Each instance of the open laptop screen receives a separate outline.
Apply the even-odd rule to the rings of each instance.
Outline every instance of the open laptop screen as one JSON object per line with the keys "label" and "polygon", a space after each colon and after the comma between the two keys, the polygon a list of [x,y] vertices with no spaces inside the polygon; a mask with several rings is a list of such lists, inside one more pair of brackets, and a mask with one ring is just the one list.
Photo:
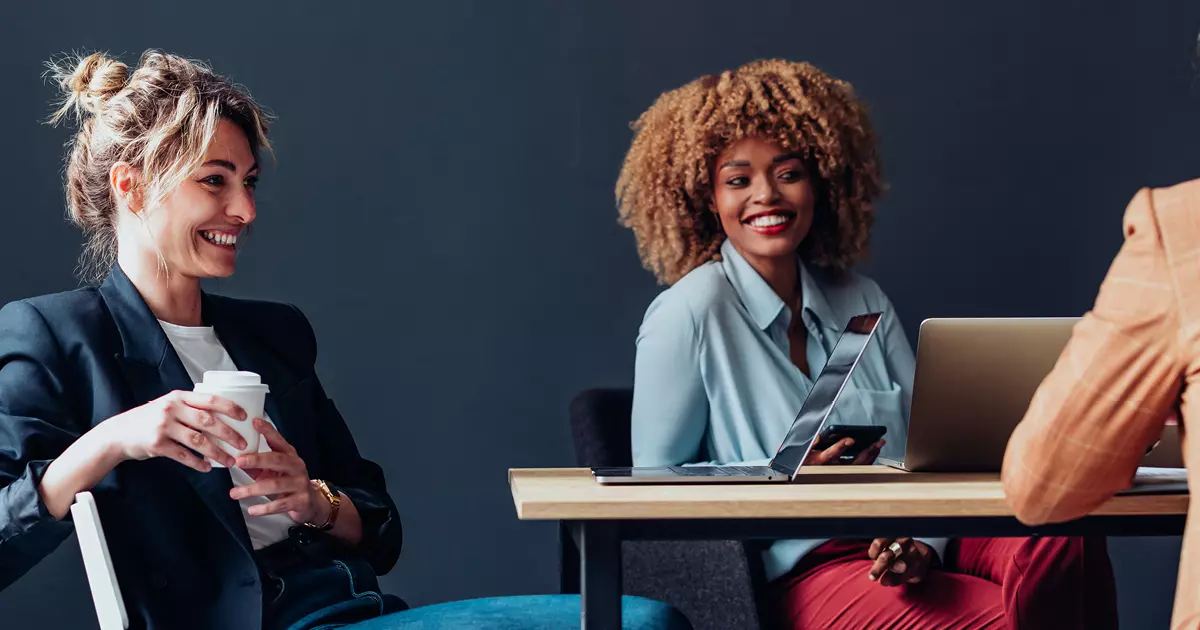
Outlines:
{"label": "open laptop screen", "polygon": [[804,401],[790,429],[771,463],[771,468],[793,476],[806,457],[873,334],[881,317],[881,313],[871,313],[853,317],[846,326],[834,347],[826,364],[817,377],[809,394]]}

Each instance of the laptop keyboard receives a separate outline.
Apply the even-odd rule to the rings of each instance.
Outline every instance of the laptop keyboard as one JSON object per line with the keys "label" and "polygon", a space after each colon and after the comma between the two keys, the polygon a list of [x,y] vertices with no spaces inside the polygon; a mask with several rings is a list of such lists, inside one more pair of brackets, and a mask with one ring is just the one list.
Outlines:
{"label": "laptop keyboard", "polygon": [[758,466],[678,466],[669,468],[673,473],[684,476],[770,476],[775,472],[768,467]]}

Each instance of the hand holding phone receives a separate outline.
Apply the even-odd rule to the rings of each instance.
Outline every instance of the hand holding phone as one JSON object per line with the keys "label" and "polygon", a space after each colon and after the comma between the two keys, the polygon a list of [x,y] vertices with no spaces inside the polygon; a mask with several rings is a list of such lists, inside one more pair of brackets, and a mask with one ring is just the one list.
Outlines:
{"label": "hand holding phone", "polygon": [[848,439],[852,441],[851,445],[843,447],[833,460],[825,463],[832,464],[872,464],[878,452],[869,457],[870,461],[859,461],[866,451],[876,446],[886,433],[886,427],[880,426],[846,425],[828,425],[819,434],[817,442],[813,447],[814,451],[824,450],[830,447]]}

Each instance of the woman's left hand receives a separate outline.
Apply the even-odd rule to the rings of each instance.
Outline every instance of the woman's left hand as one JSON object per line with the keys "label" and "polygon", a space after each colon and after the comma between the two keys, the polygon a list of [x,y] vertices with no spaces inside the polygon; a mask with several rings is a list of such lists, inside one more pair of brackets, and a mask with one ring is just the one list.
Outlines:
{"label": "woman's left hand", "polygon": [[230,492],[230,497],[236,500],[262,495],[273,500],[269,503],[252,506],[247,510],[250,516],[260,516],[286,512],[296,523],[323,522],[331,507],[310,481],[305,463],[298,455],[296,451],[271,424],[260,418],[254,418],[254,426],[266,440],[272,451],[238,456],[235,464],[255,479],[255,483],[233,488]]}
{"label": "woman's left hand", "polygon": [[921,582],[933,562],[935,553],[927,544],[908,538],[879,538],[874,540],[868,551],[869,558],[875,561],[869,572],[869,576],[872,581],[878,580],[882,586],[895,586],[903,584],[913,584]]}

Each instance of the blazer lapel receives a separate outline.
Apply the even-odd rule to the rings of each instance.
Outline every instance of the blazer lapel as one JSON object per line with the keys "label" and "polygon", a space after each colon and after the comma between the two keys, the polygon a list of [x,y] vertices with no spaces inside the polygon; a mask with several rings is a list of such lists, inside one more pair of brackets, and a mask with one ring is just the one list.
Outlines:
{"label": "blazer lapel", "polygon": [[269,388],[264,407],[265,414],[269,416],[284,439],[293,444],[294,430],[283,416],[279,403],[280,397],[286,393],[297,379],[292,370],[273,353],[268,346],[246,333],[247,326],[237,321],[236,314],[229,312],[218,299],[206,295],[202,298],[206,324],[213,326],[215,333],[239,370],[255,372]]}
{"label": "blazer lapel", "polygon": [[[174,390],[192,390],[193,382],[155,317],[137,290],[117,264],[99,290],[115,322],[123,344],[123,351],[115,357],[123,372],[137,405],[156,399]],[[183,475],[247,554],[253,551],[240,505],[228,496],[233,484],[228,470],[219,467],[203,473],[174,462],[165,462],[165,468]]]}

